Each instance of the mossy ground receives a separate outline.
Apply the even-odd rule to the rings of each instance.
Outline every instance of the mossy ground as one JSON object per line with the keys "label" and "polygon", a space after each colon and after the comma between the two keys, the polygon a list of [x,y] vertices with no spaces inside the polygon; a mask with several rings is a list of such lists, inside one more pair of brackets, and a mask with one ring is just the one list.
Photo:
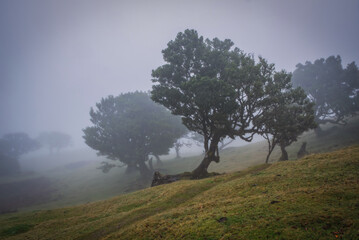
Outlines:
{"label": "mossy ground", "polygon": [[[200,180],[185,180],[142,190],[103,201],[86,204],[74,207],[52,210],[0,215],[0,238],[5,239],[133,239],[359,239],[359,144],[333,152],[310,155],[300,160],[275,163],[271,165],[259,165],[240,172],[231,173]],[[19,228],[21,231],[11,231]]]}

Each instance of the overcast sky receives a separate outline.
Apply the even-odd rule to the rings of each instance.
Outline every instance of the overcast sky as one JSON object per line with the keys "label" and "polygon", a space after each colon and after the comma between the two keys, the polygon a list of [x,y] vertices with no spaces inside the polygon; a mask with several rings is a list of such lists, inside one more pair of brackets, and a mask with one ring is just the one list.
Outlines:
{"label": "overcast sky", "polygon": [[77,146],[82,146],[82,129],[89,125],[89,109],[103,97],[138,90],[149,90],[151,86],[151,70],[163,64],[161,51],[169,41],[174,39],[177,33],[188,28],[195,29],[206,38],[231,39],[237,47],[256,56],[261,55],[276,65],[277,70],[284,69],[293,72],[296,64],[332,55],[341,55],[344,65],[352,61],[359,62],[359,0],[265,0],[169,1],[140,1],[100,0],[96,1],[64,0],[0,0],[0,134],[23,131],[35,137],[42,131],[62,131],[72,135]]}

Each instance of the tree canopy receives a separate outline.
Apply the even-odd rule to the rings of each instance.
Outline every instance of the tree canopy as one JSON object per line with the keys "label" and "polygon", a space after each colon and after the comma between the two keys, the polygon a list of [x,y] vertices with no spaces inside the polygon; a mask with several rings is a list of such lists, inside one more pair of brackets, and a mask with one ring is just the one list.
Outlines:
{"label": "tree canopy", "polygon": [[186,30],[177,34],[176,39],[168,43],[167,48],[162,51],[166,64],[159,67],[152,72],[153,81],[152,94],[152,99],[168,108],[173,114],[181,116],[184,124],[190,131],[194,131],[203,136],[206,155],[200,165],[192,173],[194,178],[207,175],[207,168],[212,161],[219,162],[218,145],[220,140],[226,137],[233,138],[237,137],[250,142],[259,127],[253,124],[263,113],[261,109],[265,95],[265,85],[270,67],[262,57],[257,64],[253,56],[245,53],[237,48],[233,47],[233,42],[228,39],[222,41],[217,38],[204,40],[195,30]]}
{"label": "tree canopy", "polygon": [[25,133],[20,132],[18,133],[10,133],[3,136],[0,140],[0,175],[5,175],[12,174],[16,173],[20,171],[20,166],[18,162],[18,158],[22,155],[29,152],[34,151],[40,148],[40,144],[36,140],[32,139]]}
{"label": "tree canopy", "polygon": [[44,132],[39,135],[37,139],[42,145],[47,147],[51,153],[55,148],[58,151],[71,145],[71,136],[65,133],[53,131],[54,132]]}
{"label": "tree canopy", "polygon": [[[91,108],[90,113],[92,126],[84,129],[84,138],[87,145],[98,151],[98,155],[102,155],[113,160],[118,160],[129,167],[140,171],[143,177],[149,176],[151,172],[148,168],[145,162],[149,160],[149,155],[156,155],[167,154],[177,139],[181,137],[186,132],[186,128],[181,124],[181,120],[177,117],[173,116],[169,111],[160,105],[152,101],[147,93],[141,92],[121,94],[117,97],[109,96],[106,98],[102,98],[100,102],[96,104],[97,110]],[[107,164],[107,168],[112,166]]]}
{"label": "tree canopy", "polygon": [[40,145],[38,141],[35,140],[30,138],[26,133],[19,132],[17,133],[13,133],[5,134],[0,141],[1,141],[0,148],[0,152],[6,155],[14,158],[18,158],[19,156],[29,152],[32,151],[39,149],[41,145]]}
{"label": "tree canopy", "polygon": [[331,56],[326,59],[322,58],[314,61],[314,63],[308,61],[304,64],[297,64],[295,72],[294,70],[292,80],[294,85],[302,87],[312,99],[315,103],[315,119],[318,124],[330,122],[332,123],[345,124],[345,117],[354,114],[359,108],[358,94],[359,84],[359,72],[355,62],[350,63],[345,69],[343,69],[340,56]]}
{"label": "tree canopy", "polygon": [[276,145],[280,146],[282,153],[280,160],[288,160],[288,155],[285,148],[295,141],[297,141],[298,136],[307,130],[315,128],[316,124],[314,120],[314,111],[313,109],[314,103],[310,101],[302,88],[292,88],[291,79],[291,74],[290,74],[283,71],[274,73],[270,80],[266,86],[266,93],[268,94],[267,103],[262,107],[264,107],[262,116],[257,124],[261,125],[261,133],[268,143],[268,154],[266,158],[266,163],[268,163],[270,155]]}

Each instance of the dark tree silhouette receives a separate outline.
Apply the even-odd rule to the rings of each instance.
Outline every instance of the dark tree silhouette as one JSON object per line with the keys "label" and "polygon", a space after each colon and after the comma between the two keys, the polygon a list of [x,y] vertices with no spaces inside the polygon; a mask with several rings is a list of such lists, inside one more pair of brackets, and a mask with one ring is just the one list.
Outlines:
{"label": "dark tree silhouette", "polygon": [[[84,129],[84,138],[87,145],[98,151],[98,155],[102,155],[113,160],[118,160],[124,165],[128,166],[129,171],[138,170],[143,178],[151,177],[152,173],[145,163],[150,160],[149,155],[156,155],[167,154],[170,148],[173,147],[174,142],[184,134],[182,131],[186,129],[182,126],[181,121],[178,117],[172,115],[167,109],[152,101],[147,93],[139,92],[130,93],[122,94],[116,97],[110,95],[106,98],[102,98],[100,102],[96,104],[97,110],[91,109],[90,114],[93,125]],[[107,171],[115,165],[105,163],[104,167]]]}
{"label": "dark tree silhouette", "polygon": [[201,163],[192,173],[193,178],[200,178],[208,175],[207,169],[211,162],[219,162],[218,143],[224,138],[229,137],[233,139],[237,136],[246,141],[251,141],[256,132],[257,126],[253,125],[253,121],[261,115],[260,107],[265,96],[264,91],[268,66],[262,57],[257,64],[252,56],[244,53],[237,48],[233,48],[233,42],[228,39],[222,41],[216,38],[204,40],[195,30],[186,30],[177,34],[176,39],[169,42],[167,48],[162,51],[166,64],[157,68],[152,73],[153,80],[152,99],[168,108],[173,114],[181,116],[184,124],[190,131],[194,131],[203,136],[205,155]]}
{"label": "dark tree silhouette", "polygon": [[189,142],[188,142],[184,139],[179,139],[175,142],[174,147],[176,153],[176,157],[177,159],[181,158],[180,153],[180,149],[185,146],[187,147],[191,147],[193,145]]}
{"label": "dark tree silhouette", "polygon": [[22,155],[29,152],[34,151],[40,148],[40,144],[36,140],[32,139],[25,133],[12,133],[4,135],[0,140],[0,175],[8,175],[16,173],[20,171],[20,166],[18,162],[18,158]]}
{"label": "dark tree silhouette", "polygon": [[299,86],[303,88],[309,96],[315,103],[315,121],[319,124],[323,124],[328,122],[338,124],[345,124],[346,122],[345,118],[355,113],[359,108],[358,94],[359,82],[359,73],[358,68],[354,61],[346,67],[348,68],[343,69],[340,56],[331,56],[326,59],[323,58],[316,60],[312,63],[308,61],[304,64],[298,64],[295,71],[293,73],[293,77],[292,79],[294,86]]}
{"label": "dark tree silhouette", "polygon": [[69,147],[71,144],[71,136],[65,133],[53,131],[54,132],[44,132],[39,135],[37,139],[41,144],[49,149],[50,153],[54,152],[53,151],[53,149],[56,149],[57,152],[64,148]]}
{"label": "dark tree silhouette", "polygon": [[267,101],[263,107],[263,114],[257,123],[262,126],[261,131],[262,136],[268,141],[268,153],[266,159],[267,164],[270,156],[276,145],[280,146],[282,153],[280,160],[288,160],[288,155],[285,148],[295,141],[297,141],[298,136],[307,130],[315,128],[316,124],[314,120],[314,111],[313,109],[314,103],[310,101],[302,88],[298,87],[294,89],[291,83],[291,75],[283,71],[274,74],[266,86],[266,92],[268,95]]}

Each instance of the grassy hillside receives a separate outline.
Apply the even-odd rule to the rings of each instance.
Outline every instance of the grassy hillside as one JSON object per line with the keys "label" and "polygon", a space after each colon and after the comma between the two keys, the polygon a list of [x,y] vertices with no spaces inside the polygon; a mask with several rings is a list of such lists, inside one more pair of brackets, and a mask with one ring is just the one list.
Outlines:
{"label": "grassy hillside", "polygon": [[[359,144],[359,117],[351,118],[347,125],[341,126],[330,124],[322,125],[323,132],[319,137],[313,131],[309,131],[300,136],[297,142],[294,143],[287,148],[288,153],[291,160],[297,159],[297,154],[303,142],[307,142],[307,151],[310,153],[317,153],[330,151],[354,144]],[[251,166],[257,165],[265,162],[268,149],[267,141],[254,142],[241,147],[230,147],[220,152],[220,164],[212,163],[209,168],[209,171],[224,172],[230,172],[243,170]],[[167,161],[164,167],[164,172],[171,173],[177,173],[187,171],[191,171],[198,166],[203,157],[204,156],[194,156],[176,160]],[[276,147],[270,158],[270,162],[276,162],[279,158],[281,153],[279,147]]]}
{"label": "grassy hillside", "polygon": [[330,153],[314,154],[300,160],[275,163],[271,165],[259,165],[246,170],[195,181],[182,181],[146,189],[107,200],[73,207],[53,210],[9,214],[0,216],[0,238],[5,239],[171,239],[359,239],[359,144]]}
{"label": "grassy hillside", "polygon": [[[49,209],[68,206],[102,200],[150,186],[150,182],[138,181],[138,174],[130,175],[124,175],[124,168],[116,168],[105,174],[96,169],[104,159],[96,157],[95,152],[79,151],[69,151],[53,155],[36,156],[21,160],[26,170],[34,170],[36,166],[40,166],[43,171],[35,174],[25,174],[10,178],[0,178],[0,212],[23,211],[30,211],[38,209]],[[320,138],[311,131],[301,136],[298,141],[288,148],[290,159],[296,159],[296,154],[304,140],[308,142],[307,150],[312,153],[331,151],[352,144],[359,143],[359,117],[353,118],[346,126],[334,126],[330,124],[323,126],[324,133]],[[262,141],[239,147],[231,147],[220,152],[221,160],[219,164],[214,163],[210,165],[209,171],[224,172],[231,172],[240,171],[252,166],[264,163],[267,152],[266,142]],[[177,173],[193,170],[202,161],[203,156],[194,156],[180,159],[164,160],[164,166],[159,166],[161,173]],[[280,156],[280,150],[276,148],[271,157],[271,162],[275,162]],[[24,187],[30,184],[35,187],[29,188]]]}

